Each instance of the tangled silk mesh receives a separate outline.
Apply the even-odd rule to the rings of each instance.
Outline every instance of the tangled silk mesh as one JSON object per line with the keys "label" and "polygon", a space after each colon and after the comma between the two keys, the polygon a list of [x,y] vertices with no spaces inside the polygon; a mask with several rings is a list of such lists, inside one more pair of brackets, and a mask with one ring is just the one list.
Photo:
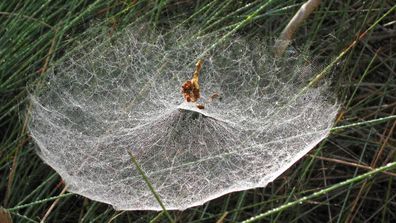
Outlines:
{"label": "tangled silk mesh", "polygon": [[[270,57],[267,49],[257,44],[235,38],[222,45],[216,52],[206,56],[200,76],[201,101],[206,107],[199,110],[195,104],[185,102],[181,93],[181,85],[192,77],[197,56],[216,39],[211,37],[198,41],[184,41],[182,32],[177,32],[166,38],[159,36],[156,41],[148,41],[144,30],[131,29],[114,41],[95,43],[56,66],[49,72],[45,85],[31,95],[32,103],[30,133],[38,145],[40,157],[60,174],[71,191],[97,201],[108,203],[120,210],[161,210],[159,205],[131,160],[127,151],[130,150],[148,177],[167,209],[184,209],[195,206],[230,192],[266,186],[310,150],[328,134],[337,111],[337,106],[327,98],[326,87],[317,87],[301,93],[302,89],[313,74],[313,69],[309,64],[302,65],[297,56],[277,61]],[[209,98],[216,92],[221,98]]]}

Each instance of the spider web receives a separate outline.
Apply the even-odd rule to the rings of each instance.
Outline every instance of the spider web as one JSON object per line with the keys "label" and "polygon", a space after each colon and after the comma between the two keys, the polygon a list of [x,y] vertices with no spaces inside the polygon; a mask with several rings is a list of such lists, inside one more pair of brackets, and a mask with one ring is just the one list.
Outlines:
{"label": "spider web", "polygon": [[[200,75],[201,97],[200,102],[205,105],[205,109],[198,109],[195,104],[184,102],[180,89],[183,82],[191,78],[198,55],[217,39],[213,37],[191,42],[183,38],[183,32],[178,32],[166,37],[159,35],[155,41],[148,41],[144,32],[130,29],[115,40],[96,43],[79,51],[54,67],[48,72],[45,86],[31,93],[32,110],[29,127],[31,135],[37,144],[39,156],[61,175],[68,186],[68,190],[92,199],[110,204],[119,210],[162,210],[131,161],[127,151],[132,152],[160,196],[167,209],[184,209],[195,206],[230,192],[266,186],[327,136],[337,111],[337,105],[328,98],[328,91],[325,85],[300,92],[314,72],[312,65],[301,63],[298,56],[277,60],[268,55],[268,49],[258,44],[234,37],[206,58]],[[212,93],[218,94],[221,98],[210,100]]]}

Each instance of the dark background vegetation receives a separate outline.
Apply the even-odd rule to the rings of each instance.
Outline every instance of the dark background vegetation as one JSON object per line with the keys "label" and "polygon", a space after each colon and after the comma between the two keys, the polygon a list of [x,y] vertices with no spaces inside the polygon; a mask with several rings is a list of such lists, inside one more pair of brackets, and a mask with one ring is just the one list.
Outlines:
{"label": "dark background vegetation", "polygon": [[[235,32],[239,35],[274,40],[299,8],[304,1],[282,0],[258,0],[254,1],[230,0],[116,0],[24,1],[2,0],[0,4],[0,203],[11,215],[14,222],[38,222],[48,212],[47,222],[168,222],[166,216],[158,212],[146,211],[134,211],[120,212],[105,204],[92,201],[77,195],[58,196],[64,187],[60,177],[40,160],[35,153],[35,145],[29,137],[26,126],[28,118],[25,114],[28,107],[28,86],[45,73],[49,66],[82,41],[88,41],[85,32],[93,23],[107,28],[108,35],[121,31],[127,24],[145,22],[165,29],[181,24],[188,27],[195,26],[203,35],[216,32],[221,36],[245,21]],[[319,9],[305,21],[296,34],[293,45],[298,51],[307,52],[318,62],[325,66],[334,62],[332,69],[333,80],[332,85],[341,105],[340,113],[335,126],[341,126],[363,122],[363,124],[333,131],[330,136],[275,181],[265,188],[233,193],[211,201],[204,205],[183,211],[170,211],[170,215],[178,222],[234,222],[241,221],[354,177],[396,160],[395,112],[396,108],[396,13],[394,0],[327,0],[322,2]],[[347,185],[292,207],[283,209],[257,221],[262,222],[396,222],[396,174],[393,169],[355,183]],[[52,210],[48,211],[54,201],[58,202]],[[382,118],[386,120],[370,122]]]}

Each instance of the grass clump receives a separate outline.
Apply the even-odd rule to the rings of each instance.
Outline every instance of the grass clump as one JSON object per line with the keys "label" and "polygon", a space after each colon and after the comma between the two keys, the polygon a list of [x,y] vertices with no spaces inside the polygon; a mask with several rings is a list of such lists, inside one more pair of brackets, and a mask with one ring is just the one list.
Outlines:
{"label": "grass clump", "polygon": [[[311,53],[318,64],[333,64],[329,69],[333,77],[332,85],[342,105],[337,124],[330,136],[278,179],[265,188],[232,193],[197,207],[182,212],[168,211],[176,222],[233,222],[260,216],[261,221],[276,222],[322,221],[337,222],[392,222],[395,218],[395,173],[387,163],[395,162],[395,95],[395,35],[396,26],[394,22],[395,4],[392,0],[368,1],[326,1],[306,20],[295,34],[292,46],[298,51]],[[19,2],[0,2],[0,175],[0,194],[1,204],[11,215],[15,222],[39,222],[45,215],[48,222],[131,222],[168,221],[163,212],[119,212],[104,204],[91,201],[82,197],[67,193],[60,195],[64,188],[62,180],[37,157],[27,130],[27,118],[23,115],[29,106],[27,98],[28,93],[27,84],[36,81],[59,59],[86,40],[86,29],[94,23],[108,28],[108,35],[114,35],[128,24],[146,22],[163,28],[176,26],[173,21],[181,21],[179,26],[194,26],[199,32],[194,38],[217,34],[236,34],[248,37],[265,36],[271,40],[276,38],[301,5],[303,1],[214,1],[69,1],[64,3],[49,1]],[[288,204],[294,201],[304,201],[291,208],[273,209]],[[309,196],[318,191],[323,191],[317,196]],[[371,170],[375,172],[374,176],[365,173]],[[54,201],[58,202],[50,209]],[[265,216],[259,215],[269,211]]]}

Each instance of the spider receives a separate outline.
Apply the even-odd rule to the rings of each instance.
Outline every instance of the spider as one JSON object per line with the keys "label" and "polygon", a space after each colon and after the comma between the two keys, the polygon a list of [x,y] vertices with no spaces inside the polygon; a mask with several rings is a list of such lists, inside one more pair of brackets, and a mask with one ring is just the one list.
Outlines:
{"label": "spider", "polygon": [[220,93],[216,92],[214,93],[209,97],[208,102],[211,102],[217,99],[221,101],[222,97],[221,99]]}

